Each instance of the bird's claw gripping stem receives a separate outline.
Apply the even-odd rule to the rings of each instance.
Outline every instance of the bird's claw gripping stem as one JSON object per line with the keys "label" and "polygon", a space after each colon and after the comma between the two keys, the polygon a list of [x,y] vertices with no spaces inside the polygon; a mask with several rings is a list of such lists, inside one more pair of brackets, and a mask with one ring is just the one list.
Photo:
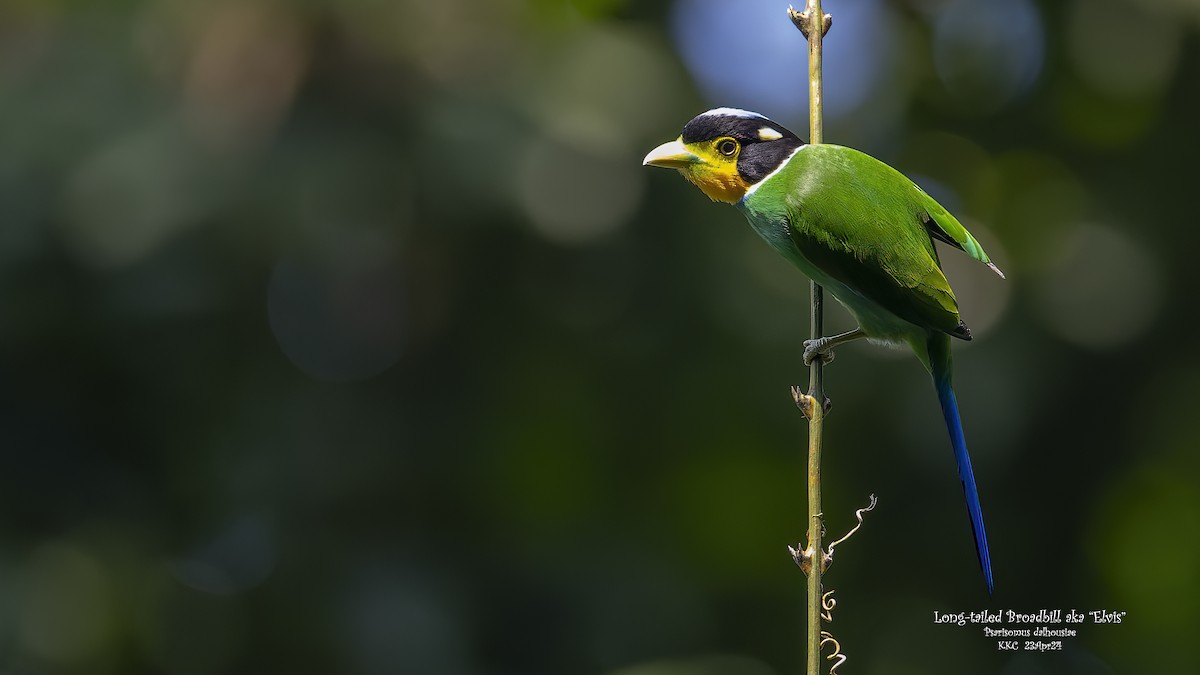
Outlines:
{"label": "bird's claw gripping stem", "polygon": [[835,335],[812,338],[804,341],[804,351],[802,357],[805,366],[811,366],[814,360],[820,359],[822,364],[830,364],[834,358],[833,348],[849,342],[865,338],[866,334],[859,327],[849,331]]}
{"label": "bird's claw gripping stem", "polygon": [[825,366],[834,361],[835,355],[830,344],[832,337],[821,337],[804,341],[804,351],[802,357],[803,362],[806,367],[811,366],[813,361],[819,358]]}

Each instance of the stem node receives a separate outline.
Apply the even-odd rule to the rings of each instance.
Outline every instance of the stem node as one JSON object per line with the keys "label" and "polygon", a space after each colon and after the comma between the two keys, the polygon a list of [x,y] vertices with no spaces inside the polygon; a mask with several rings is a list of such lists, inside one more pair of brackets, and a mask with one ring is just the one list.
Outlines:
{"label": "stem node", "polygon": [[[798,408],[806,419],[812,420],[812,411],[816,401],[815,397],[802,391],[801,387],[794,384],[791,388],[792,397]],[[826,415],[831,411],[833,405],[831,400],[826,396],[824,396],[822,405],[823,411]]]}
{"label": "stem node", "polygon": [[[811,30],[812,23],[810,19],[811,16],[808,9],[803,12],[796,10],[793,6],[789,6],[788,11],[788,15],[792,22],[802,33],[807,40]],[[822,14],[822,37],[827,34],[832,24],[832,18],[830,14]]]}

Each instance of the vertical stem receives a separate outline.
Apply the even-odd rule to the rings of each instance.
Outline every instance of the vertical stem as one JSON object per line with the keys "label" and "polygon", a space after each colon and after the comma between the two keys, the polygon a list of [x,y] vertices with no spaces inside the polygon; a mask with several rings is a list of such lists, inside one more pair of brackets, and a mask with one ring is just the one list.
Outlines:
{"label": "vertical stem", "polygon": [[[808,513],[808,545],[806,550],[811,560],[807,581],[807,675],[820,674],[823,545],[822,537],[821,453],[826,400],[823,388],[823,360],[818,358],[813,360],[810,367],[809,398],[809,437],[807,479]],[[791,19],[807,38],[809,49],[808,67],[809,79],[810,143],[815,144],[823,143],[823,98],[822,55],[823,37],[828,25],[819,0],[808,0],[804,13],[789,11]],[[815,339],[823,335],[823,288],[811,281],[810,334]]]}
{"label": "vertical stem", "polygon": [[[807,675],[816,675],[820,672],[821,628],[823,545],[821,515],[822,511],[821,488],[821,452],[824,413],[823,396],[819,395],[811,399],[811,413],[809,421],[809,447],[807,479],[809,526],[807,551],[811,552],[811,565],[807,580]],[[814,326],[819,326],[821,322],[820,307],[822,288],[814,283],[812,289],[814,307],[812,321]],[[819,358],[813,362],[810,381],[813,391],[819,392],[821,384],[821,366]]]}
{"label": "vertical stem", "polygon": [[822,52],[825,23],[820,0],[809,0],[805,13],[809,30],[805,33],[809,46],[810,141],[815,144],[823,142],[823,67]]}
{"label": "vertical stem", "polygon": [[[821,453],[822,449],[825,394],[823,390],[823,359],[813,359],[810,369],[809,395],[812,399],[812,413],[809,423],[809,437],[807,481],[809,525],[809,548],[814,555],[807,586],[807,671],[808,675],[817,675],[820,671],[821,612],[823,547],[822,534]],[[823,141],[822,89],[823,85],[822,69],[823,15],[820,0],[809,0],[807,10],[810,28],[808,32],[809,64],[810,142],[817,145]],[[823,332],[823,288],[814,281],[810,281],[810,334],[813,339],[821,337]]]}

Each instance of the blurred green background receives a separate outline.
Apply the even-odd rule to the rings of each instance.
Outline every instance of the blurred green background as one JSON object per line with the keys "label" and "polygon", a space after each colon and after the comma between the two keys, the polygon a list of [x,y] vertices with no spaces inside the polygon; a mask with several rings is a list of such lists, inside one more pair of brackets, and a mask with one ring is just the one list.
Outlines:
{"label": "blurred green background", "polygon": [[[431,674],[782,675],[801,671],[804,579],[783,548],[803,537],[805,426],[787,391],[807,377],[799,358],[807,327],[807,281],[759,241],[735,210],[711,203],[673,173],[641,168],[641,157],[703,109],[724,105],[756,109],[806,135],[804,41],[785,18],[786,2],[566,0],[7,1],[0,8],[0,674],[426,673]],[[1007,283],[952,251],[942,256],[976,340],[956,346],[959,396],[990,530],[998,590],[987,599],[933,389],[914,358],[861,344],[844,347],[826,374],[835,409],[828,422],[825,495],[830,534],[840,535],[872,491],[881,503],[826,577],[840,600],[832,627],[851,659],[842,673],[1183,673],[1200,669],[1200,459],[1195,198],[1200,139],[1200,5],[1193,0],[945,1],[828,0],[826,138],[870,152],[912,176],[961,217],[1008,274]],[[1085,626],[1062,654],[1003,654],[978,628],[934,625],[932,613],[985,609],[1127,610],[1121,626]],[[850,327],[845,312],[831,308],[830,331]]]}

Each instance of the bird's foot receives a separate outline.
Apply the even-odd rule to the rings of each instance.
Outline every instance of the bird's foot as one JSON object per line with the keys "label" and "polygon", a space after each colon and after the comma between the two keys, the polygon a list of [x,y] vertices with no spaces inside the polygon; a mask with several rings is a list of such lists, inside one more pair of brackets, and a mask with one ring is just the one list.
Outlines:
{"label": "bird's foot", "polygon": [[813,361],[819,358],[824,365],[827,365],[833,361],[835,357],[832,349],[829,345],[831,337],[822,337],[804,341],[804,351],[802,357],[803,362],[806,367],[811,366]]}

